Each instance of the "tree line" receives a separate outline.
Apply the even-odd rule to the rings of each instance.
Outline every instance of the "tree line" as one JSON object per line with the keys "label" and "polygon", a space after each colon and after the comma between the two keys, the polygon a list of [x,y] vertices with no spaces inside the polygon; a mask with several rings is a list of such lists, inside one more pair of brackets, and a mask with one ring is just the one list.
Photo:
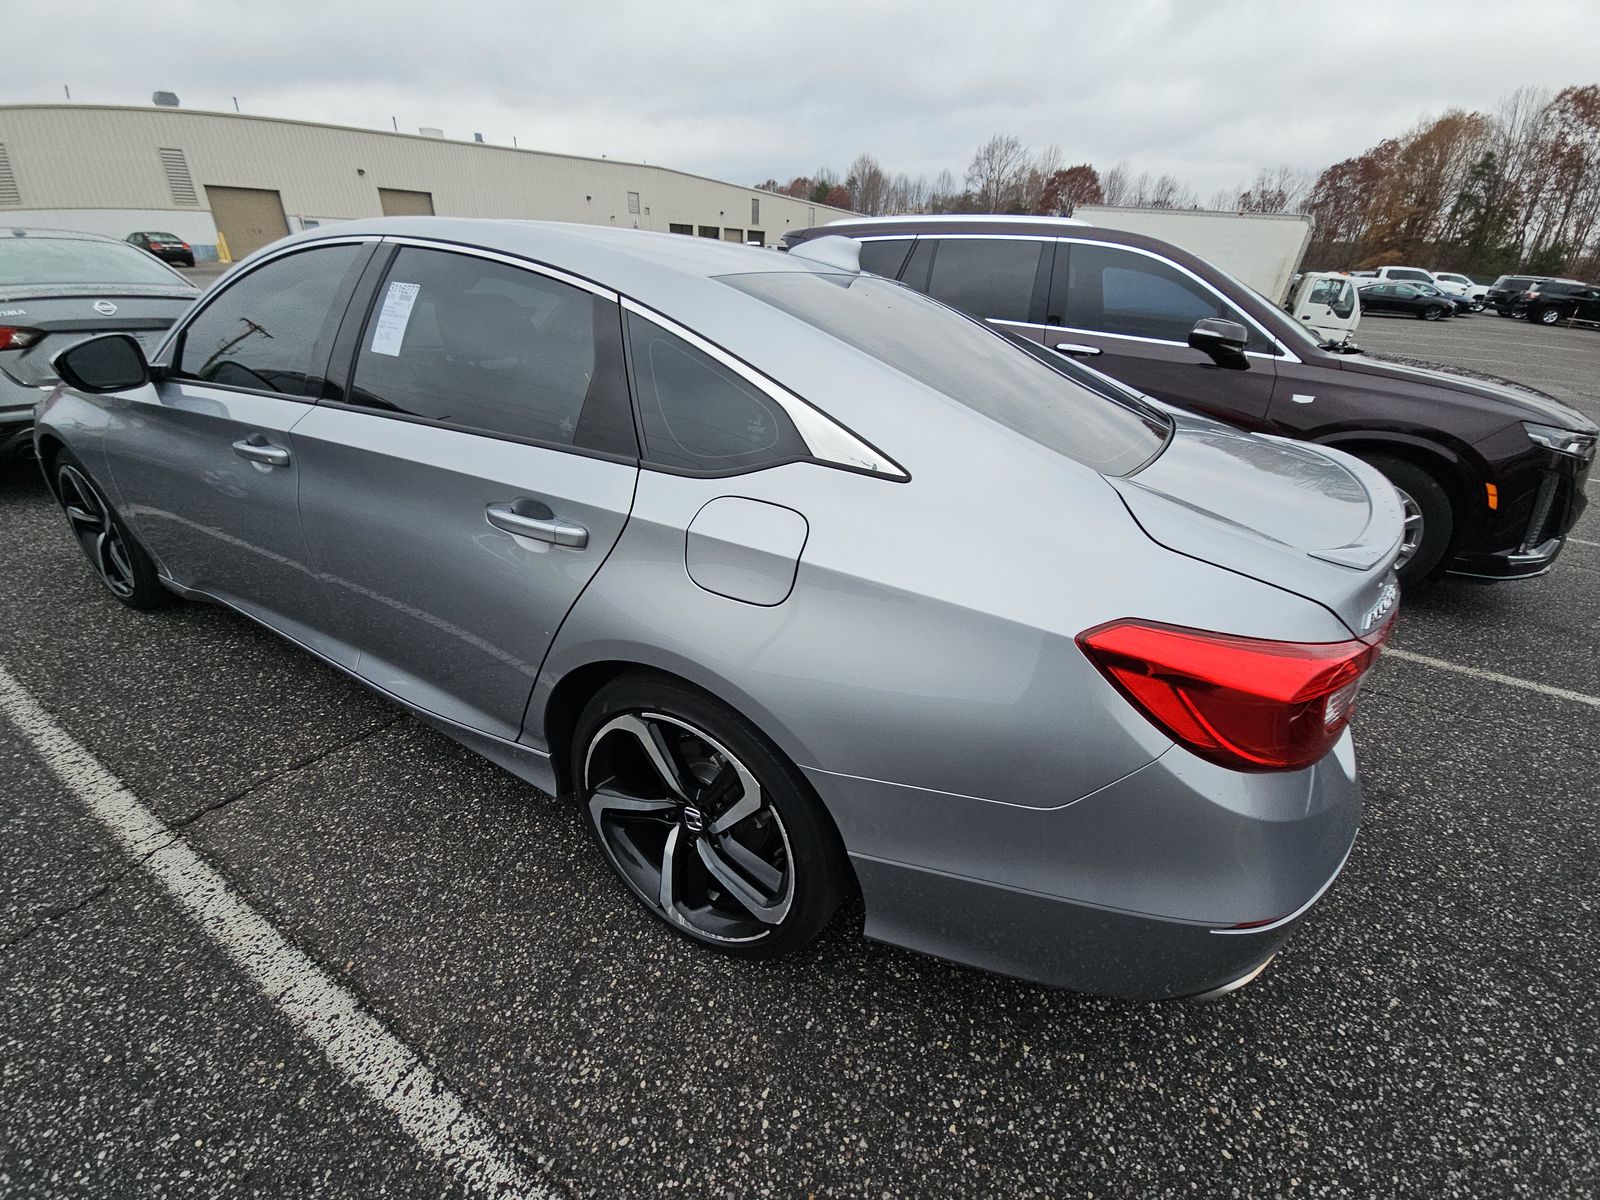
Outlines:
{"label": "tree line", "polygon": [[[1316,174],[1283,166],[1260,170],[1253,179],[1210,195],[1206,208],[1255,213],[1304,213],[1314,220],[1307,269],[1359,269],[1404,262],[1486,276],[1515,271],[1600,277],[1600,84],[1549,91],[1525,87],[1507,94],[1488,112],[1447,111]],[[871,153],[861,153],[842,175],[826,167],[783,184],[771,178],[757,187],[874,216],[895,213],[974,213],[1068,215],[1079,205],[1172,208],[1201,208],[1196,190],[1171,174],[1135,173],[1126,160],[1103,170],[1088,162],[1069,164],[1055,144],[1035,152],[1016,136],[997,133],[978,148],[960,181],[947,169],[934,178],[888,172]]]}

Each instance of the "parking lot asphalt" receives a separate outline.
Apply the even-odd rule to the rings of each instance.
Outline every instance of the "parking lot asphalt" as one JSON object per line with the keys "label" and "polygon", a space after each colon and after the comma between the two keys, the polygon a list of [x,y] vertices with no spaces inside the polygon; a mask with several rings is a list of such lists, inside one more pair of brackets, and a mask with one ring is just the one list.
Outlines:
{"label": "parking lot asphalt", "polygon": [[[706,954],[649,921],[603,866],[572,807],[539,794],[240,617],[200,604],[140,615],[117,606],[92,579],[41,482],[28,473],[0,478],[0,671],[94,761],[58,754],[77,773],[103,767],[329,981],[419,1061],[497,1141],[525,1194],[748,1196],[1592,1196],[1600,1182],[1600,997],[1593,949],[1600,943],[1600,522],[1587,515],[1554,573],[1512,586],[1446,584],[1405,604],[1395,647],[1447,666],[1391,655],[1379,667],[1355,727],[1368,813],[1348,870],[1262,979],[1218,1003],[1136,1006],[1040,989],[866,942],[851,911],[801,957],[760,967]],[[394,1117],[405,1100],[360,1086],[322,1042],[170,893],[46,761],[36,736],[0,716],[0,1193],[9,1196],[442,1196],[472,1192],[471,1163],[429,1150]],[[1489,318],[1380,332],[1410,357],[1475,326],[1600,343],[1600,337]],[[1576,694],[1576,700],[1485,677],[1484,671]]]}

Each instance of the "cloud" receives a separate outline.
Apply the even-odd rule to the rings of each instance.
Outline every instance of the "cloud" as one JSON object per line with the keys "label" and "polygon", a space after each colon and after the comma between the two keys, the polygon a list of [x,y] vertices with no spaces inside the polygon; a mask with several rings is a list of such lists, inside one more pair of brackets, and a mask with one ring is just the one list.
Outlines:
{"label": "cloud", "polygon": [[1600,22],[1585,0],[1524,5],[1458,0],[1445,7],[1348,0],[1341,6],[1178,2],[953,4],[929,0],[815,0],[803,6],[733,5],[702,0],[569,4],[375,2],[338,4],[147,0],[135,10],[114,3],[20,6],[6,16],[7,68],[0,80],[0,103],[54,101],[68,83],[76,102],[144,104],[156,88],[177,91],[186,107],[244,111],[378,128],[440,126],[451,136],[574,153],[646,160],[745,183],[844,166],[868,149],[892,172],[962,174],[976,146],[994,132],[1014,133],[1032,146],[1059,144],[1066,159],[1176,174],[1205,196],[1275,164],[1318,170],[1447,107],[1486,108],[1515,86],[1595,82],[1600,72]]}

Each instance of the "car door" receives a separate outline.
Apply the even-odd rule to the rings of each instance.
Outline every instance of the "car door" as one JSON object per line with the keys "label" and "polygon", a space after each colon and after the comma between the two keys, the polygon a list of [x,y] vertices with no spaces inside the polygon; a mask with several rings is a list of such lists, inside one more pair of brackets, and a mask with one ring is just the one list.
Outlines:
{"label": "car door", "polygon": [[917,290],[991,324],[1037,342],[1044,341],[1043,314],[1054,243],[1049,239],[1021,236],[936,235],[919,237],[901,278]]}
{"label": "car door", "polygon": [[638,472],[637,445],[628,398],[618,298],[587,283],[505,256],[412,243],[390,245],[368,275],[366,315],[340,332],[334,361],[352,363],[348,381],[336,376],[319,406],[295,429],[303,470],[300,502],[308,544],[362,678],[405,701],[466,728],[511,741],[517,737],[533,681],[556,630],[617,539],[630,513]]}
{"label": "car door", "polygon": [[113,408],[116,436],[105,439],[109,469],[125,510],[144,542],[175,581],[218,598],[337,659],[337,645],[327,637],[328,613],[323,592],[308,561],[297,508],[300,473],[291,430],[313,409],[340,316],[377,241],[351,239],[276,255],[229,279],[183,322],[158,361],[165,363],[155,384]]}
{"label": "car door", "polygon": [[1370,312],[1392,313],[1399,310],[1396,301],[1396,286],[1380,284],[1360,290],[1360,300],[1363,310]]}
{"label": "car door", "polygon": [[[1046,307],[1045,345],[1072,355],[1136,389],[1167,402],[1250,428],[1262,428],[1275,385],[1278,348],[1269,336],[1214,285],[1172,261],[1150,251],[1084,239],[1061,239],[1057,245]],[[1244,367],[1224,367],[1186,343],[1194,324],[1202,318],[1220,318],[1244,324],[1250,335]]]}

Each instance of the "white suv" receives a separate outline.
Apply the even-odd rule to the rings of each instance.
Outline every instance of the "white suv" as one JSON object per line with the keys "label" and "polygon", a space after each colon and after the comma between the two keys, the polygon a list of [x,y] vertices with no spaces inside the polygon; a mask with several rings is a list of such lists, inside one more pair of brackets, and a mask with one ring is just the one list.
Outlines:
{"label": "white suv", "polygon": [[1434,278],[1436,285],[1442,290],[1449,291],[1456,290],[1457,294],[1462,294],[1477,302],[1483,302],[1488,290],[1488,285],[1475,283],[1468,276],[1457,273],[1435,273]]}

